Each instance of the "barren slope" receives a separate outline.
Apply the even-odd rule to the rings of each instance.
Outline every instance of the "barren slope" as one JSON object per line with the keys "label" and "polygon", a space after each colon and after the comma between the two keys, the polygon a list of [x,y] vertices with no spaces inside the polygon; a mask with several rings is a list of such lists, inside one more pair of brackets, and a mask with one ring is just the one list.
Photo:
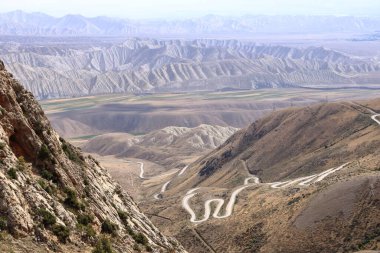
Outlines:
{"label": "barren slope", "polygon": [[379,73],[380,69],[378,60],[355,57],[320,47],[311,47],[303,49],[280,46],[263,45],[232,40],[197,40],[191,41],[171,40],[165,41],[134,39],[130,39],[120,44],[94,46],[90,43],[81,47],[62,44],[55,44],[43,46],[8,44],[4,45],[0,54],[11,70],[35,96],[41,99],[111,93],[137,93],[171,91],[216,90],[228,87],[238,89],[248,89],[282,87],[317,86],[324,85],[329,87],[340,86],[372,86],[379,83]]}
{"label": "barren slope", "polygon": [[140,136],[134,136],[123,133],[113,133],[101,135],[93,138],[83,145],[82,148],[85,152],[92,153],[96,153],[102,155],[115,155],[119,157],[131,157],[143,159],[155,162],[161,165],[183,165],[182,159],[187,159],[191,157],[197,157],[206,153],[216,148],[220,145],[238,129],[231,127],[212,126],[204,124],[194,128],[178,127],[167,127],[163,129],[151,132],[148,134]]}
{"label": "barren slope", "polygon": [[379,128],[371,118],[372,113],[364,107],[351,103],[331,103],[302,108],[281,110],[254,123],[246,129],[240,131],[234,135],[223,145],[191,166],[193,174],[185,183],[194,186],[199,184],[204,185],[212,185],[219,182],[223,185],[230,184],[222,178],[229,178],[233,172],[237,178],[245,176],[248,170],[265,182],[274,181],[308,175],[314,172],[318,172],[342,164],[346,161],[358,159],[361,155],[376,151],[380,144]]}
{"label": "barren slope", "polygon": [[[370,117],[379,111],[380,99],[370,101],[321,104],[316,106],[278,111],[254,123],[249,127],[236,133],[219,148],[190,165],[183,175],[173,175],[167,188],[160,200],[149,199],[140,204],[144,210],[150,210],[150,215],[155,223],[162,229],[176,236],[190,252],[352,252],[363,250],[379,250],[380,188],[380,125]],[[226,215],[229,204],[234,194],[237,200],[232,202],[232,215]],[[184,203],[188,204],[195,214],[192,214],[186,209]],[[250,173],[256,175],[258,179],[249,181]]]}

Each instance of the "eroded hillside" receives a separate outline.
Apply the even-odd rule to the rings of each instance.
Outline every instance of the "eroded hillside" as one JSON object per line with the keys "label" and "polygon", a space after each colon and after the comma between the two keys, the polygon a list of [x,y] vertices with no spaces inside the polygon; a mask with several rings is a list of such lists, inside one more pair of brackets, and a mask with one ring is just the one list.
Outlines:
{"label": "eroded hillside", "polygon": [[136,39],[130,39],[120,44],[93,45],[90,43],[72,46],[63,44],[41,45],[22,45],[11,43],[3,45],[0,55],[14,74],[24,83],[26,88],[40,99],[92,95],[110,93],[136,93],[176,91],[213,90],[225,88],[246,89],[281,87],[319,86],[324,85],[328,87],[337,86],[365,85],[372,86],[379,81],[379,62],[375,59],[353,57],[339,52],[319,47],[309,47],[304,49],[280,46],[263,45],[232,40],[196,40],[192,41],[172,40],[165,41]]}
{"label": "eroded hillside", "polygon": [[163,129],[150,132],[149,134],[138,136],[134,136],[124,133],[111,133],[98,136],[90,140],[81,147],[84,151],[90,153],[96,153],[103,156],[108,155],[115,155],[119,157],[130,157],[148,160],[169,167],[183,164],[182,160],[200,156],[216,148],[220,145],[238,129],[231,127],[212,126],[204,124],[194,128],[178,127],[167,127]]}

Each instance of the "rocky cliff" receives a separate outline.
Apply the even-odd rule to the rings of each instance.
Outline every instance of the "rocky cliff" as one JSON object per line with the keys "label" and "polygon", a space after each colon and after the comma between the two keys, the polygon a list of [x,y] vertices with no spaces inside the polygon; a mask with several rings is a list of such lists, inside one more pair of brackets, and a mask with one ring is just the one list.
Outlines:
{"label": "rocky cliff", "polygon": [[185,252],[175,240],[165,237],[140,211],[131,197],[121,189],[92,157],[86,157],[77,149],[58,136],[51,127],[41,108],[31,93],[26,91],[4,68],[4,64],[0,61],[0,234],[0,252],[48,252],[52,251],[65,252],[92,252],[112,252],[126,252],[144,251],[163,252]]}

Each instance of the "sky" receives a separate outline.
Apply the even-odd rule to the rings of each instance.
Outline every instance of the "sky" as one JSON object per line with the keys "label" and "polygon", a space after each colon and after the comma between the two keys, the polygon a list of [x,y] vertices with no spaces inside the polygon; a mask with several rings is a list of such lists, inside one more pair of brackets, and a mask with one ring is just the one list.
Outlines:
{"label": "sky", "polygon": [[190,18],[204,16],[210,14],[228,16],[242,16],[247,14],[260,15],[337,15],[366,16],[380,16],[380,0],[0,0],[1,12],[5,12],[17,10],[22,10],[28,12],[41,12],[55,16],[62,16],[68,14],[79,14],[90,17],[97,16],[106,16],[135,19],[146,19],[163,18],[167,19]]}

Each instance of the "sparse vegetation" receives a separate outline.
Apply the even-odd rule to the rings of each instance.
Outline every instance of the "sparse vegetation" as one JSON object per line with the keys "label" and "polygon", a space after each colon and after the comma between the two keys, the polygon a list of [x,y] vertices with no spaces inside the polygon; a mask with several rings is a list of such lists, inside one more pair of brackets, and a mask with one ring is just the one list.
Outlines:
{"label": "sparse vegetation", "polygon": [[146,245],[145,247],[147,252],[153,252],[153,250],[151,246],[150,245]]}
{"label": "sparse vegetation", "polygon": [[45,227],[50,227],[56,223],[56,217],[48,211],[46,209],[42,208],[38,210],[38,214],[42,219],[42,223],[44,226]]}
{"label": "sparse vegetation", "polygon": [[147,240],[146,236],[139,232],[139,233],[132,235],[132,237],[135,241],[136,242],[145,246],[149,245],[148,244],[148,238]]}
{"label": "sparse vegetation", "polygon": [[96,245],[92,253],[112,253],[114,252],[112,248],[111,244],[108,238],[104,237],[101,237],[96,244]]}
{"label": "sparse vegetation", "polygon": [[65,200],[64,199],[64,204],[65,204],[69,207],[75,210],[84,210],[85,208],[85,206],[80,201],[77,196],[77,194],[73,189],[67,188],[66,187],[65,192],[67,196]]}
{"label": "sparse vegetation", "polygon": [[136,252],[141,252],[141,248],[140,247],[136,242],[133,246],[133,250],[138,251]]}
{"label": "sparse vegetation", "polygon": [[112,222],[107,219],[108,220],[103,221],[102,225],[101,226],[101,232],[104,233],[111,234],[115,234],[117,230],[117,225],[112,223]]}
{"label": "sparse vegetation", "polygon": [[83,227],[85,234],[85,239],[90,240],[96,237],[96,233],[92,226],[90,225],[85,226]]}
{"label": "sparse vegetation", "polygon": [[50,153],[51,153],[48,147],[44,144],[43,144],[40,149],[39,153],[38,154],[38,158],[42,160],[46,160],[46,159],[50,158]]}
{"label": "sparse vegetation", "polygon": [[65,226],[58,224],[57,224],[52,227],[52,230],[55,236],[57,236],[58,240],[63,243],[66,243],[68,238],[69,238],[70,234],[70,230]]}
{"label": "sparse vegetation", "polygon": [[41,135],[43,133],[44,127],[42,123],[40,121],[36,121],[34,125],[34,130],[37,135]]}
{"label": "sparse vegetation", "polygon": [[59,178],[58,174],[54,171],[48,170],[48,169],[44,167],[40,167],[39,170],[41,177],[42,177],[47,180],[49,181],[53,181],[53,182],[57,183],[59,182]]}
{"label": "sparse vegetation", "polygon": [[26,168],[27,167],[26,162],[23,156],[20,156],[18,159],[17,165],[17,169],[21,171],[24,171]]}
{"label": "sparse vegetation", "polygon": [[0,217],[0,232],[2,231],[6,231],[8,226],[8,222],[6,218],[1,216]]}
{"label": "sparse vegetation", "polygon": [[90,214],[80,214],[77,216],[77,220],[79,224],[86,226],[92,223],[94,219],[94,217]]}
{"label": "sparse vegetation", "polygon": [[81,159],[81,158],[78,154],[70,145],[65,142],[63,142],[62,147],[63,150],[66,155],[70,160],[75,162],[77,163],[81,163],[83,159]]}
{"label": "sparse vegetation", "polygon": [[7,172],[8,176],[12,179],[16,180],[18,178],[16,170],[14,168],[10,168]]}
{"label": "sparse vegetation", "polygon": [[118,210],[118,215],[121,220],[124,224],[128,224],[127,222],[129,215],[125,212],[121,210]]}
{"label": "sparse vegetation", "polygon": [[372,228],[365,232],[364,236],[362,239],[362,241],[356,246],[361,250],[366,249],[366,247],[369,243],[370,245],[374,242],[378,242],[380,237],[380,227],[378,224],[377,226]]}
{"label": "sparse vegetation", "polygon": [[45,180],[41,179],[40,178],[37,182],[47,193],[52,194],[56,192],[56,189],[47,182]]}
{"label": "sparse vegetation", "polygon": [[300,201],[301,197],[297,197],[295,198],[294,198],[287,203],[288,207],[289,206]]}
{"label": "sparse vegetation", "polygon": [[84,189],[85,195],[85,196],[89,197],[90,195],[91,190],[90,189],[88,185],[86,185]]}

